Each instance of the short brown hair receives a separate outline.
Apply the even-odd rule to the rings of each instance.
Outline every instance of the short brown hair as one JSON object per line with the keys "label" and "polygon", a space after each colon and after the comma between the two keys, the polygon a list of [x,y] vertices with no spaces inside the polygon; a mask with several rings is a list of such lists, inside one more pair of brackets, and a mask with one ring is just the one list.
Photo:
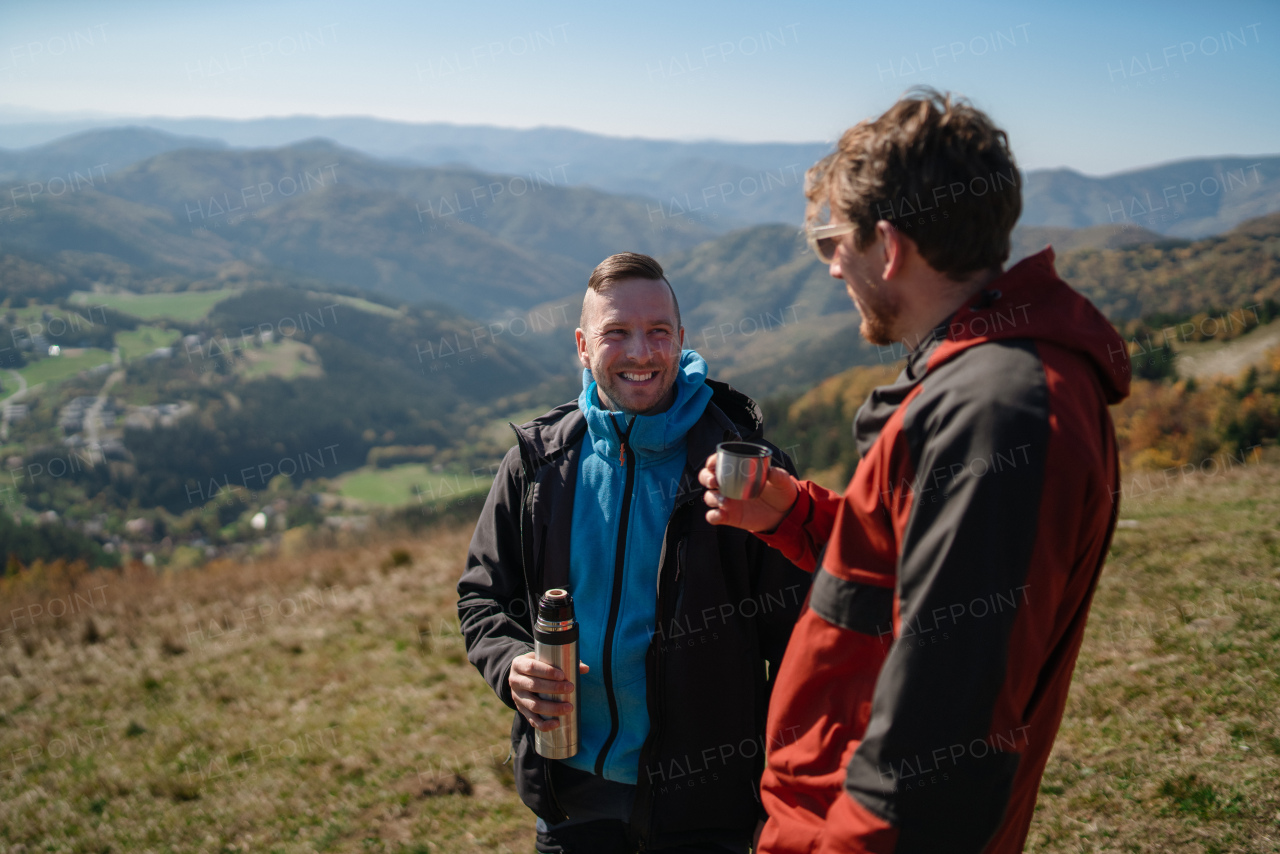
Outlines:
{"label": "short brown hair", "polygon": [[[588,281],[588,290],[600,293],[605,292],[618,283],[630,279],[642,279],[665,282],[668,286],[674,304],[677,328],[682,325],[678,300],[670,283],[665,276],[663,269],[657,260],[644,254],[629,252],[622,252],[608,257],[595,268]],[[586,328],[585,301],[580,316],[580,328]]]}
{"label": "short brown hair", "polygon": [[876,222],[886,219],[914,241],[922,257],[934,269],[957,281],[976,271],[1000,266],[1009,258],[1011,233],[1021,211],[1020,177],[1005,132],[967,101],[926,87],[911,91],[877,119],[862,122],[844,132],[835,151],[813,166],[806,174],[807,224],[823,224],[823,210],[827,207],[856,226],[853,239],[859,251],[872,241]]}

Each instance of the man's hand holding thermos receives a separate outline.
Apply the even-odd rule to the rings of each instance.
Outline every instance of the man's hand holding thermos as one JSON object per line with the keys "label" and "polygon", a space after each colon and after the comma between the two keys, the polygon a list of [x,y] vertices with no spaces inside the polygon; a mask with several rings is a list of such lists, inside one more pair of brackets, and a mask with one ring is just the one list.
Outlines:
{"label": "man's hand holding thermos", "polygon": [[576,663],[578,673],[586,673],[589,668],[579,661],[577,625],[573,613],[572,597],[563,588],[549,590],[541,599],[535,633],[535,650],[513,659],[508,679],[515,704],[537,732],[536,745],[538,753],[549,758],[563,759],[576,754],[578,746],[577,714],[573,704],[566,697],[576,689],[576,675],[567,674]]}
{"label": "man's hand holding thermos", "polygon": [[[566,715],[573,707],[571,703],[544,699],[539,695],[569,695],[574,689],[574,684],[566,679],[564,673],[557,668],[538,660],[534,652],[530,652],[513,659],[508,680],[513,699],[517,707],[535,729],[547,732],[559,726],[558,716]],[[588,672],[588,666],[580,663],[580,673]]]}

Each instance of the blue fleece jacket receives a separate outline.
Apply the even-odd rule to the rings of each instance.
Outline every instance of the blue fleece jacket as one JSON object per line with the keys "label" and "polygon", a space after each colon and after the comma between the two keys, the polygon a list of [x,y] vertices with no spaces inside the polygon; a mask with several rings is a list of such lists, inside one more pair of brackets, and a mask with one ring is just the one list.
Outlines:
{"label": "blue fleece jacket", "polygon": [[580,676],[576,702],[579,710],[579,752],[564,763],[594,774],[598,758],[611,732],[612,722],[605,682],[604,653],[611,604],[627,467],[620,457],[620,433],[628,436],[629,453],[635,461],[624,548],[625,558],[611,653],[611,683],[618,710],[618,731],[604,758],[603,775],[608,780],[636,784],[640,750],[649,732],[645,661],[656,617],[657,573],[663,539],[686,458],[686,433],[700,419],[713,392],[706,384],[707,364],[694,350],[682,352],[674,402],[665,413],[634,417],[602,409],[591,373],[584,370],[583,390],[578,402],[589,427],[589,447],[584,443],[575,493],[570,554],[570,583],[580,630],[580,657],[591,669]]}

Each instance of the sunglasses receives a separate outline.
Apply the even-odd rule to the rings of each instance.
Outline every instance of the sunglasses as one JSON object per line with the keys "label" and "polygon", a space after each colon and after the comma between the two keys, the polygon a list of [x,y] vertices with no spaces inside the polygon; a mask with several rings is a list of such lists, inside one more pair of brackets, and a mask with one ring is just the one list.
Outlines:
{"label": "sunglasses", "polygon": [[856,231],[856,224],[845,222],[814,227],[806,230],[807,239],[809,244],[821,262],[828,265],[834,262],[837,250],[842,238],[846,235]]}

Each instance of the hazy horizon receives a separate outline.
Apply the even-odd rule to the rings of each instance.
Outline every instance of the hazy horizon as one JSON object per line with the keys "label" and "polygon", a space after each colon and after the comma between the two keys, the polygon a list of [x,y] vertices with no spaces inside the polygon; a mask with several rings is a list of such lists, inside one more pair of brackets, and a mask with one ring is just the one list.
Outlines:
{"label": "hazy horizon", "polygon": [[1280,100],[1279,8],[1270,3],[1238,2],[1197,9],[1149,3],[1120,6],[1092,0],[1067,10],[991,1],[959,8],[936,2],[853,9],[825,0],[795,6],[655,4],[638,13],[571,2],[533,9],[507,2],[483,9],[387,0],[363,4],[230,2],[213,9],[145,1],[48,4],[18,1],[0,8],[0,97],[5,112],[99,113],[131,118],[361,116],[395,121],[512,128],[556,127],[613,137],[679,141],[832,142],[844,128],[889,106],[904,90],[922,84],[967,95],[1008,131],[1024,169],[1070,168],[1092,175],[1113,174],[1142,166],[1222,154],[1225,139],[1235,151],[1273,151],[1280,136],[1280,113],[1256,108]]}

